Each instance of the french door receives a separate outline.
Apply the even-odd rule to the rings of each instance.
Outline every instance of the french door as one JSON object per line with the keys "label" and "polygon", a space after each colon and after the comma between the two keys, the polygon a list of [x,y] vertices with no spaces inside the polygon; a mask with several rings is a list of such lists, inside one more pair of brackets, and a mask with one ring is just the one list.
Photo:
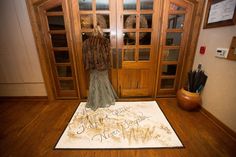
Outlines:
{"label": "french door", "polygon": [[158,0],[126,0],[122,1],[118,1],[117,5],[117,36],[118,64],[119,62],[118,71],[118,89],[120,97],[149,97],[153,96],[154,92],[155,82],[156,62],[155,61],[158,54],[157,50],[158,40],[158,36],[157,32],[159,27],[159,22],[158,17],[160,13],[158,10],[160,10],[160,5]]}
{"label": "french door", "polygon": [[38,7],[39,16],[41,24],[41,31],[44,43],[46,48],[45,59],[47,63],[47,73],[51,76],[50,83],[54,85],[52,85],[54,94],[56,99],[77,98],[78,96],[78,91],[77,76],[74,56],[74,52],[72,40],[72,32],[70,23],[70,19],[67,1],[63,0],[51,0],[44,3]]}
{"label": "french door", "polygon": [[83,42],[92,35],[93,30],[96,25],[99,25],[102,29],[104,33],[104,36],[110,40],[111,48],[112,53],[113,51],[113,57],[112,55],[113,63],[112,61],[113,67],[109,72],[111,81],[116,91],[117,91],[116,72],[114,64],[116,63],[116,58],[115,54],[117,41],[116,38],[116,1],[114,0],[72,0],[72,9],[74,29],[75,44],[77,52],[76,55],[78,66],[79,67],[78,72],[79,79],[80,93],[82,98],[86,98],[87,96],[89,84],[89,71],[85,71],[83,64],[82,47]]}
{"label": "french door", "polygon": [[157,93],[156,95],[160,97],[165,96],[174,96],[178,88],[180,88],[180,82],[182,78],[182,73],[184,65],[184,60],[189,53],[187,48],[192,17],[194,5],[188,1],[180,0],[165,0],[163,6],[162,24],[161,31],[161,35],[159,51],[158,63],[157,76]]}
{"label": "french door", "polygon": [[[158,0],[81,0],[73,0],[77,5],[73,5],[75,10],[79,11],[74,13],[74,15],[78,22],[75,26],[76,32],[80,32],[77,37],[78,47],[80,53],[78,54],[80,59],[79,64],[82,65],[82,56],[81,49],[83,41],[87,39],[93,30],[95,25],[100,25],[104,32],[104,36],[110,39],[111,44],[112,62],[112,68],[110,71],[110,79],[119,97],[150,97],[154,95],[155,83],[156,62],[155,61],[158,54],[157,49],[158,42],[159,16],[160,5]],[[84,71],[83,66],[79,66],[81,67],[79,76],[80,78],[79,82],[81,90],[80,89],[82,97],[86,97],[88,89],[88,72]]]}
{"label": "french door", "polygon": [[120,98],[138,97],[170,96],[175,94],[180,82],[184,65],[184,59],[188,53],[186,46],[188,42],[192,16],[195,4],[190,1],[180,0],[47,0],[38,6],[39,19],[42,30],[41,35],[46,48],[43,56],[49,72],[53,90],[57,98],[70,98],[75,97],[87,98],[89,79],[89,72],[84,70],[82,51],[83,42],[92,35],[94,27],[98,24],[103,30],[104,36],[110,40],[111,46],[111,57],[112,67],[109,72],[109,76],[113,86]]}

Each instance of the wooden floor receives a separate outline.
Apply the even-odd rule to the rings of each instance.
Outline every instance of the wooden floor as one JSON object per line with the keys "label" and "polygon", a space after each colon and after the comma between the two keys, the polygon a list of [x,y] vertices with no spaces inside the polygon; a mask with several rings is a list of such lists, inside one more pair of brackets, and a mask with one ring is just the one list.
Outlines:
{"label": "wooden floor", "polygon": [[53,156],[58,157],[90,157],[94,156],[105,157],[155,157],[159,156],[164,157],[168,156],[173,157],[225,157],[230,156],[232,157],[236,155],[236,141],[232,140],[228,135],[209,120],[200,112],[187,112],[180,109],[176,104],[176,99],[157,99],[158,102],[161,108],[183,143],[186,148],[176,149],[138,149],[116,150],[54,150],[54,146],[59,138],[78,105],[78,101],[73,100],[57,101],[48,103],[48,102],[33,101],[29,102],[17,101],[12,101],[6,102],[0,101],[0,157],[36,157],[38,156],[49,157]]}

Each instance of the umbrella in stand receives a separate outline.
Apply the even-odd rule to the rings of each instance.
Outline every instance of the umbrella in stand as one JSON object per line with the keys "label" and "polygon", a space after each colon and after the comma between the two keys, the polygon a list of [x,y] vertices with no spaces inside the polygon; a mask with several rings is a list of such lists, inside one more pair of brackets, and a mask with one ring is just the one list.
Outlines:
{"label": "umbrella in stand", "polygon": [[201,65],[199,65],[197,70],[192,71],[188,72],[188,91],[198,93],[200,93],[203,88],[204,87],[207,80],[207,76],[208,77],[204,72],[204,71],[201,70]]}

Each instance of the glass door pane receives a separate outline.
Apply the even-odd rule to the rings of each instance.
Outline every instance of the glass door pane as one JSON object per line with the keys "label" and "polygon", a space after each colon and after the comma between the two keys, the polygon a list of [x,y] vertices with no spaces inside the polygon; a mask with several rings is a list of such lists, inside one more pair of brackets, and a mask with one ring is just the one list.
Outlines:
{"label": "glass door pane", "polygon": [[135,50],[133,49],[125,49],[124,51],[124,55],[123,60],[126,61],[135,61]]}
{"label": "glass door pane", "polygon": [[139,45],[151,45],[151,32],[140,32],[139,35]]}
{"label": "glass door pane", "polygon": [[150,48],[141,48],[143,49],[139,49],[139,61],[149,61],[150,59]]}
{"label": "glass door pane", "polygon": [[66,63],[70,62],[69,53],[68,51],[54,51],[55,61],[57,63]]}
{"label": "glass door pane", "polygon": [[164,89],[170,89],[174,88],[174,80],[176,79],[162,79],[161,82],[161,88]]}
{"label": "glass door pane", "polygon": [[181,38],[182,34],[181,32],[168,32],[166,35],[166,45],[169,46],[179,46],[181,42]]}
{"label": "glass door pane", "polygon": [[140,0],[140,9],[143,10],[152,10],[153,8],[153,0]]}
{"label": "glass door pane", "polygon": [[140,28],[152,28],[152,14],[141,14],[140,17]]}
{"label": "glass door pane", "polygon": [[87,10],[85,11],[89,10],[92,10],[92,0],[78,0],[79,5],[79,9],[82,10]]}
{"label": "glass door pane", "polygon": [[74,85],[73,80],[61,80],[59,81],[61,90],[74,90],[75,89]]}
{"label": "glass door pane", "polygon": [[81,14],[80,17],[81,28],[84,29],[92,29],[94,27],[93,22],[93,15],[91,14]]}
{"label": "glass door pane", "polygon": [[123,9],[126,10],[136,10],[136,0],[122,0],[124,1],[123,4]]}
{"label": "glass door pane", "polygon": [[110,23],[109,14],[98,14],[96,15],[97,23],[102,29],[109,29],[110,27]]}
{"label": "glass door pane", "polygon": [[123,24],[124,22],[124,29],[136,29],[136,15],[134,14],[130,14],[128,15],[124,15],[123,20],[124,18]]}
{"label": "glass door pane", "polygon": [[63,10],[62,9],[62,5],[58,5],[58,6],[48,9],[47,12],[62,12]]}
{"label": "glass door pane", "polygon": [[136,45],[136,33],[134,32],[124,32],[123,35],[123,41],[124,39],[123,44],[126,45]]}
{"label": "glass door pane", "polygon": [[57,72],[59,77],[72,77],[72,70],[70,66],[57,66]]}
{"label": "glass door pane", "polygon": [[48,19],[49,29],[52,30],[65,30],[64,17],[62,16],[49,16],[47,17]]}
{"label": "glass door pane", "polygon": [[165,61],[178,61],[179,55],[179,49],[167,49],[163,50],[163,55],[162,60]]}
{"label": "glass door pane", "polygon": [[181,6],[178,5],[174,3],[170,3],[169,7],[170,5],[169,10],[172,11],[185,11],[186,10],[185,7]]}
{"label": "glass door pane", "polygon": [[163,65],[162,68],[162,75],[175,75],[176,74],[177,66],[178,65]]}
{"label": "glass door pane", "polygon": [[67,47],[67,39],[66,34],[51,34],[51,39],[53,48],[54,47]]}
{"label": "glass door pane", "polygon": [[168,29],[182,29],[184,25],[184,21],[185,15],[183,14],[177,14],[173,15],[175,14],[170,14],[168,18]]}
{"label": "glass door pane", "polygon": [[96,0],[96,10],[109,10],[109,0]]}

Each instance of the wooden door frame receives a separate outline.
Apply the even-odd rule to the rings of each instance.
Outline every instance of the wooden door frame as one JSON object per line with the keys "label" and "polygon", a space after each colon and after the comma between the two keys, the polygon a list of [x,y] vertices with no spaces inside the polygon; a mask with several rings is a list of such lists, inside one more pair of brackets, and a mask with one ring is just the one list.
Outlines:
{"label": "wooden door frame", "polygon": [[180,76],[179,87],[177,88],[181,88],[187,84],[187,80],[188,72],[192,69],[194,61],[194,59],[196,51],[198,38],[200,33],[201,27],[202,22],[204,13],[205,3],[206,0],[186,0],[194,4],[193,18],[192,21],[193,21],[190,28],[189,37],[189,42],[188,42],[186,47],[186,51],[189,52],[187,56],[186,52],[183,60],[182,71],[182,72]]}
{"label": "wooden door frame", "polygon": [[[49,0],[25,0],[26,2],[30,20],[34,37],[37,49],[41,67],[47,94],[49,100],[55,100],[55,94],[53,90],[53,86],[51,82],[51,77],[48,69],[46,68],[48,67],[50,63],[46,60],[46,56],[45,52],[46,48],[43,42],[43,35],[41,31],[40,22],[39,16],[37,10],[37,6],[44,3]],[[196,50],[197,42],[201,27],[201,25],[203,17],[205,2],[205,0],[184,0],[186,1],[194,4],[193,18],[192,21],[193,21],[191,25],[190,30],[189,40],[186,46],[186,51],[189,52],[188,55],[185,55],[183,63],[183,67],[182,72],[180,77],[179,86],[178,88],[180,88],[186,84],[188,71],[192,69],[195,54]],[[157,82],[156,80],[155,86],[155,90],[154,97],[156,97],[157,91]],[[72,38],[74,37],[73,33],[75,32],[72,32]],[[68,9],[72,9],[71,8],[70,4],[69,7]],[[158,73],[158,70],[156,70],[156,73]],[[79,91],[79,86],[78,88],[78,93]],[[80,93],[79,95],[79,100],[80,98]],[[74,58],[77,56],[73,56]]]}

